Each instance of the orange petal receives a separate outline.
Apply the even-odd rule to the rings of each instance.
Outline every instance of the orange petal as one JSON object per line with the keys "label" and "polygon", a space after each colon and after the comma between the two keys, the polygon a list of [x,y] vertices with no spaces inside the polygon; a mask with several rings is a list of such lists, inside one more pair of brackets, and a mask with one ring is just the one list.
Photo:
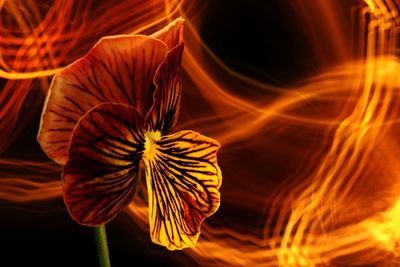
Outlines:
{"label": "orange petal", "polygon": [[149,217],[152,242],[165,246],[171,250],[195,246],[200,233],[200,227],[203,220],[211,215],[218,209],[220,202],[220,196],[219,189],[222,177],[217,162],[217,152],[220,146],[217,141],[191,131],[182,131],[175,134],[162,137],[158,140],[152,140],[146,134],[146,151],[143,157],[146,168],[146,176],[149,199],[150,211]]}
{"label": "orange petal", "polygon": [[144,137],[141,131],[142,125],[140,116],[134,108],[121,104],[113,104],[107,103],[96,106],[80,119],[73,132],[68,152],[68,160],[64,168],[63,179],[64,201],[73,219],[81,224],[91,226],[105,224],[116,216],[118,212],[130,203],[136,191],[138,182],[137,171],[144,147]]}
{"label": "orange petal", "polygon": [[163,134],[167,134],[169,131],[176,123],[178,115],[181,95],[182,83],[182,56],[184,47],[183,36],[183,25],[184,21],[182,18],[178,18],[167,26],[154,34],[152,36],[161,40],[167,44],[170,49],[165,59],[158,68],[154,78],[154,84],[157,86],[154,94],[154,107],[146,116],[148,123],[147,128],[151,131],[159,131]]}
{"label": "orange petal", "polygon": [[154,88],[153,79],[157,69],[169,50],[164,43],[151,37],[131,35],[123,35],[121,36],[107,37],[103,38],[89,51],[87,55],[73,63],[55,77],[51,86],[42,117],[38,140],[42,148],[49,157],[61,164],[66,163],[67,149],[72,131],[77,122],[88,110],[101,103],[110,102],[126,104],[133,106],[141,113],[147,112],[153,104],[153,98]]}
{"label": "orange petal", "polygon": [[184,19],[180,17],[170,23],[165,27],[150,36],[158,39],[162,41],[167,45],[169,49],[173,49],[175,47],[179,44],[183,42],[183,29]]}
{"label": "orange petal", "polygon": [[164,62],[160,66],[155,75],[154,80],[156,87],[154,95],[154,106],[148,118],[150,125],[149,127],[151,131],[160,131],[164,134],[167,134],[171,128],[175,125],[178,117],[181,96],[182,84],[182,69],[181,64],[184,44],[182,43],[169,51]]}

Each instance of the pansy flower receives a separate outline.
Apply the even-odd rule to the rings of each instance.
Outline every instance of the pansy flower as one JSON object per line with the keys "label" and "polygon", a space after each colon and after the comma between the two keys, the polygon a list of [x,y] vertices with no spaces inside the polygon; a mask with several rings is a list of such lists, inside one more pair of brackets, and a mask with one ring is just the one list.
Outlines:
{"label": "pansy flower", "polygon": [[198,238],[202,221],[218,209],[220,201],[221,172],[217,164],[217,152],[220,146],[217,141],[195,132],[186,130],[175,133],[170,132],[177,120],[181,95],[182,79],[181,61],[184,47],[183,36],[183,19],[179,18],[161,30],[149,36],[139,35],[121,35],[102,38],[85,56],[74,62],[54,77],[43,112],[38,138],[42,148],[49,157],[64,166],[62,176],[64,201],[72,218],[82,225],[97,226],[106,224],[131,202],[138,188],[140,175],[140,165],[144,165],[149,203],[149,218],[151,240],[172,250],[194,246]]}

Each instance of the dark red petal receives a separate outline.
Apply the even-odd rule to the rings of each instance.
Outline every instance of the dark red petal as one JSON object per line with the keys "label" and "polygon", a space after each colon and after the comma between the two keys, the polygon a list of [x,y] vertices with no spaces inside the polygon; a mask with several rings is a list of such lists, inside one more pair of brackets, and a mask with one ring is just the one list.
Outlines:
{"label": "dark red petal", "polygon": [[136,191],[138,182],[137,172],[144,147],[144,139],[142,130],[142,122],[139,114],[134,108],[121,104],[106,103],[95,107],[80,119],[73,132],[68,152],[68,160],[64,168],[63,179],[64,201],[73,219],[81,224],[91,226],[105,224],[116,216],[118,212],[130,203]]}
{"label": "dark red petal", "polygon": [[178,18],[167,26],[154,34],[152,36],[161,40],[167,44],[170,49],[165,59],[158,68],[154,78],[154,84],[157,86],[154,94],[154,107],[146,116],[148,127],[151,131],[159,131],[166,135],[175,124],[177,120],[179,109],[182,85],[182,56],[184,47],[183,36],[183,25],[184,21],[182,18]]}
{"label": "dark red petal", "polygon": [[175,47],[179,44],[183,42],[183,27],[184,21],[185,20],[180,17],[179,17],[165,27],[151,35],[151,36],[160,40],[167,44],[167,45],[169,49],[173,49]]}
{"label": "dark red petal", "polygon": [[153,98],[154,88],[153,79],[157,69],[166,56],[168,49],[165,43],[151,37],[130,35],[103,38],[89,51],[87,55],[73,63],[55,77],[51,86],[42,117],[38,138],[39,143],[48,156],[59,163],[64,164],[66,160],[68,144],[74,127],[79,119],[89,110],[99,104],[107,102],[126,104],[135,107],[140,113],[147,112],[153,104]]}
{"label": "dark red petal", "polygon": [[[146,168],[146,177],[148,190],[150,210],[149,218],[150,222],[150,230],[152,241],[165,246],[171,250],[195,246],[200,233],[200,225],[205,218],[210,216],[218,209],[220,202],[219,188],[221,184],[222,176],[217,163],[217,152],[220,146],[217,141],[191,131],[183,131],[164,137],[150,144],[146,143],[147,148],[143,158]],[[146,142],[150,142],[148,136]]]}
{"label": "dark red petal", "polygon": [[154,80],[156,87],[154,95],[154,106],[147,118],[150,125],[150,129],[153,131],[160,131],[164,134],[167,134],[172,127],[176,124],[178,116],[181,96],[182,84],[182,70],[181,63],[184,46],[183,42],[170,51],[167,55],[165,61],[160,66],[156,73]]}

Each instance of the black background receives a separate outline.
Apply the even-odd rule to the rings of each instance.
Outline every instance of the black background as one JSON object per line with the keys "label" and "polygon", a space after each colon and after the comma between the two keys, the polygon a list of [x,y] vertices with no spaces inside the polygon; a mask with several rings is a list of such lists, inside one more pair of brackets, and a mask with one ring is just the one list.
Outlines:
{"label": "black background", "polygon": [[[257,80],[278,85],[285,85],[300,80],[315,71],[316,61],[304,34],[296,28],[296,21],[288,20],[295,17],[295,10],[286,1],[278,0],[259,1],[251,0],[216,0],[210,2],[204,11],[201,34],[208,46],[230,67]],[[81,226],[72,221],[64,206],[61,198],[46,203],[26,204],[13,204],[1,202],[0,217],[0,226],[1,249],[0,266],[97,266],[97,258],[92,229]],[[152,243],[149,236],[144,234],[127,215],[121,214],[107,226],[112,266],[197,266],[198,264],[181,252],[171,252]],[[22,152],[40,154],[39,147],[31,142],[36,135],[39,117],[35,120],[28,131],[22,135],[19,141],[9,149],[9,155]],[[237,212],[221,203],[220,214]]]}

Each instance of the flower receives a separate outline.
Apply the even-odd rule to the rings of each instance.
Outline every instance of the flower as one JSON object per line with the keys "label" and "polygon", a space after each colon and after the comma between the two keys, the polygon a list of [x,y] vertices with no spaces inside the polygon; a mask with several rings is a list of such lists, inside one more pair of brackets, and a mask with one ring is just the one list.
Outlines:
{"label": "flower", "polygon": [[193,131],[181,131],[170,135],[170,129],[176,124],[181,94],[181,62],[184,45],[183,38],[183,19],[179,18],[161,30],[149,36],[139,35],[121,35],[102,38],[85,56],[74,62],[54,77],[45,104],[38,136],[38,140],[42,148],[49,157],[64,166],[62,176],[64,201],[71,216],[78,223],[90,226],[102,225],[110,221],[125,207],[131,202],[138,188],[139,166],[143,161],[148,191],[150,233],[153,242],[163,245],[172,250],[195,246],[200,232],[200,226],[203,220],[211,215],[218,209],[220,202],[219,189],[222,177],[217,162],[216,154],[220,146],[218,142]]}

